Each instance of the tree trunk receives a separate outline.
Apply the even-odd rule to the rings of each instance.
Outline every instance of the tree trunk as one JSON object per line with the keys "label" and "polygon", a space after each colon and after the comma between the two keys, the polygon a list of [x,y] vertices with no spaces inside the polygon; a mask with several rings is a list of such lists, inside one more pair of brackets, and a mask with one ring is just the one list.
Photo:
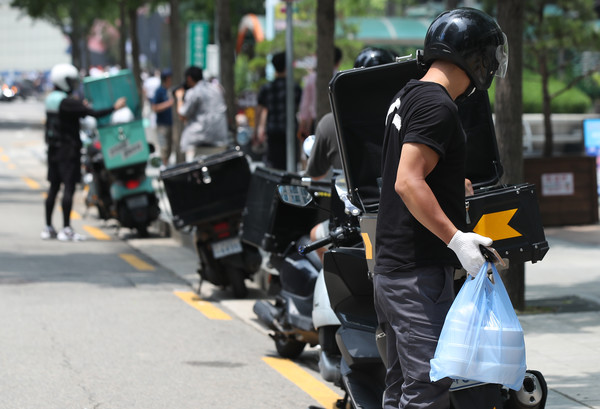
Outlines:
{"label": "tree trunk", "polygon": [[234,75],[234,56],[233,52],[234,48],[233,40],[231,30],[231,17],[230,0],[221,0],[216,2],[216,8],[218,28],[218,37],[217,41],[219,48],[219,61],[220,81],[224,89],[225,95],[225,100],[227,107],[227,113],[228,127],[232,133],[236,129],[235,124],[236,105],[235,100]]}
{"label": "tree trunk", "polygon": [[553,134],[551,118],[551,99],[549,89],[549,76],[546,56],[542,56],[540,59],[540,72],[542,79],[542,94],[543,92],[542,104],[544,128],[544,134],[545,136],[543,154],[544,157],[551,157],[553,154]]}
{"label": "tree trunk", "polygon": [[[446,0],[446,9],[449,10],[456,9],[458,6],[459,1],[457,0]],[[500,2],[501,1],[497,2],[500,3]]]}
{"label": "tree trunk", "polygon": [[[515,184],[523,182],[523,146],[522,123],[522,64],[523,46],[522,42],[524,7],[521,0],[497,0],[498,23],[510,40],[510,56],[507,74],[504,79],[496,78],[495,113],[496,132],[501,162],[504,167],[504,175],[501,181],[506,184]],[[524,292],[525,292],[524,263],[512,263],[507,270],[502,272],[502,278],[513,305],[516,309],[523,310],[525,306]]]}
{"label": "tree trunk", "polygon": [[334,39],[335,17],[335,0],[319,0],[317,6],[317,67],[316,71],[317,75],[316,80],[316,112],[315,127],[321,117],[331,111],[328,92],[329,83],[332,77],[334,60]]}
{"label": "tree trunk", "polygon": [[386,16],[390,17],[391,16],[395,16],[396,14],[396,1],[394,0],[387,0],[385,8]]}
{"label": "tree trunk", "polygon": [[81,47],[82,37],[79,14],[78,10],[79,10],[77,2],[73,0],[71,4],[71,9],[70,14],[72,21],[71,31],[70,35],[71,45],[71,50],[72,64],[79,69],[82,68]]}
{"label": "tree trunk", "polygon": [[123,69],[128,67],[127,66],[126,43],[128,38],[127,33],[127,25],[126,0],[119,0],[119,9],[120,23],[119,32],[120,36],[119,41],[119,64]]}
{"label": "tree trunk", "polygon": [[143,107],[143,100],[144,96],[141,82],[141,71],[139,58],[140,52],[137,30],[137,7],[133,6],[128,9],[129,21],[129,33],[131,45],[132,70],[134,78],[136,82],[136,86],[138,93],[140,97],[140,103]]}
{"label": "tree trunk", "polygon": [[[184,61],[183,49],[182,32],[180,26],[179,0],[169,0],[170,8],[170,20],[169,31],[171,50],[171,67],[173,74],[173,82],[174,86],[178,86],[183,83]],[[173,149],[175,153],[176,164],[184,162],[184,155],[180,149],[180,138],[183,125],[176,112],[174,112],[172,133],[173,139]]]}

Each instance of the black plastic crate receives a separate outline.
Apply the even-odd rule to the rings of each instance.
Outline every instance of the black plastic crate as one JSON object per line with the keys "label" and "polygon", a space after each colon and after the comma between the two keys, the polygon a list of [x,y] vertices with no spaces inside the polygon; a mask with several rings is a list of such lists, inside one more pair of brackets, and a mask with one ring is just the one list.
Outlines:
{"label": "black plastic crate", "polygon": [[173,215],[173,224],[177,229],[189,225],[196,225],[206,223],[226,217],[241,215],[245,205],[250,181],[250,167],[247,159],[238,147],[222,153],[211,155],[203,159],[173,166],[161,171],[160,176],[163,182]]}
{"label": "black plastic crate", "polygon": [[[473,184],[475,195],[466,198],[468,228],[495,240],[493,245],[503,257],[513,262],[540,261],[548,250],[534,186],[529,184],[504,186],[498,186],[503,170],[498,151],[494,125],[487,91],[477,91],[458,106],[460,117],[467,137],[466,150],[466,175]],[[343,71],[336,74],[330,84],[330,100],[335,120],[344,172],[353,204],[364,208],[366,213],[372,210],[365,205],[377,204],[379,200],[379,179],[381,175],[381,159],[385,126],[385,115],[394,96],[410,79],[420,78],[424,73],[415,60],[411,59],[389,64]],[[368,232],[374,247],[375,230]],[[367,256],[375,257],[373,251]]]}
{"label": "black plastic crate", "polygon": [[[329,217],[329,213],[312,207],[298,207],[287,204],[280,200],[277,191],[277,186],[282,184],[302,185],[301,175],[275,169],[259,167],[253,172],[242,220],[242,240],[269,252],[280,253],[286,250],[290,243],[304,234],[308,234],[313,226]],[[331,188],[329,182],[316,182],[312,181],[310,190],[318,190],[322,193],[317,199],[322,207],[328,208]]]}
{"label": "black plastic crate", "polygon": [[543,259],[549,248],[542,226],[535,185],[526,183],[477,190],[474,195],[466,198],[466,210],[468,229],[494,240],[493,246],[503,258],[508,259],[512,262],[523,262],[530,261],[534,263]]}

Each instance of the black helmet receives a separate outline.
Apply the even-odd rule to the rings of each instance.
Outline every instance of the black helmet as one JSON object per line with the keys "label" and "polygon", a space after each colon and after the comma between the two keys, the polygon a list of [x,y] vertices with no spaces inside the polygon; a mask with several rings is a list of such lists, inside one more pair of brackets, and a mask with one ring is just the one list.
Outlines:
{"label": "black helmet", "polygon": [[395,61],[396,55],[392,52],[388,50],[374,47],[367,47],[360,51],[354,62],[354,68],[367,67],[390,63]]}
{"label": "black helmet", "polygon": [[491,84],[494,75],[505,77],[508,61],[508,43],[506,37],[497,23],[488,15],[480,10],[469,8],[460,8],[440,14],[428,28],[425,40],[423,56],[423,63],[428,66],[437,59],[448,60],[455,64],[465,71],[476,88],[480,90],[487,90]]}

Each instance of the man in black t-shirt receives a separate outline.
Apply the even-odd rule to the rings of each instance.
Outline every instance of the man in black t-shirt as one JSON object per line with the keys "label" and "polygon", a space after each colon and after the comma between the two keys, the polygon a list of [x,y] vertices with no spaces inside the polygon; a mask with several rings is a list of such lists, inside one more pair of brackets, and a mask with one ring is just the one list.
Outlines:
{"label": "man in black t-shirt", "polygon": [[[266,165],[277,169],[286,170],[287,150],[287,143],[286,139],[287,127],[287,98],[286,75],[286,57],[285,52],[280,52],[273,55],[272,62],[276,72],[274,80],[262,86],[257,97],[258,106],[257,117],[257,127],[253,142],[256,146],[266,142],[267,148],[264,160]],[[298,84],[294,82],[294,108],[293,112],[296,113],[300,100],[302,91]],[[296,134],[297,125],[297,121],[294,113],[294,120],[295,124],[294,135]]]}
{"label": "man in black t-shirt", "polygon": [[[83,235],[76,234],[70,225],[70,217],[75,186],[81,179],[81,153],[82,143],[80,137],[80,119],[87,116],[100,117],[110,115],[113,111],[125,107],[125,98],[119,98],[112,107],[96,111],[91,109],[80,100],[71,94],[77,89],[79,81],[79,74],[77,68],[70,64],[57,64],[51,71],[50,78],[55,88],[47,97],[45,102],[47,119],[45,132],[48,151],[48,171],[47,178],[50,184],[45,204],[45,217],[46,225],[41,233],[41,239],[57,238],[62,241],[76,241],[84,239]],[[57,233],[52,224],[52,215],[57,195],[62,183],[64,187],[62,198],[63,228]]]}
{"label": "man in black t-shirt", "polygon": [[375,306],[379,322],[386,335],[387,351],[386,389],[383,402],[385,409],[406,408],[448,409],[450,380],[446,378],[436,382],[430,382],[430,366],[445,317],[454,297],[453,272],[462,265],[469,274],[476,275],[484,260],[478,245],[490,246],[493,240],[473,233],[465,233],[465,136],[459,118],[455,100],[469,96],[474,89],[488,89],[495,73],[504,75],[506,67],[506,38],[497,23],[483,12],[465,8],[443,13],[432,23],[427,32],[422,62],[428,69],[422,80],[412,80],[394,97],[387,113],[382,160],[382,184],[376,235],[376,261],[374,278]]}

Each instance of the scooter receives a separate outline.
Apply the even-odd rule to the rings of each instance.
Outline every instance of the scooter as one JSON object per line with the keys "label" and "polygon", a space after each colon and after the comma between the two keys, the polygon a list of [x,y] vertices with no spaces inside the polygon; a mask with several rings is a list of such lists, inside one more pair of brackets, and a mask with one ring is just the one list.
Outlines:
{"label": "scooter", "polygon": [[[297,249],[310,243],[308,230],[303,235],[291,242],[282,253],[270,253],[269,265],[278,272],[277,283],[280,289],[275,296],[274,302],[259,300],[254,304],[253,310],[258,317],[273,333],[269,335],[273,338],[277,350],[280,356],[291,359],[298,358],[308,344],[312,347],[319,343],[319,335],[313,324],[312,315],[315,285],[322,269],[322,263],[316,253],[308,252],[304,255],[298,253]],[[297,185],[283,185],[278,187],[278,193],[281,200],[287,203],[294,198]],[[317,191],[321,191],[325,187],[306,180],[307,188],[307,194],[311,196]],[[326,293],[318,296],[318,298],[327,297]]]}
{"label": "scooter", "polygon": [[239,146],[235,146],[220,153],[201,157],[190,162],[173,165],[161,170],[159,180],[162,184],[170,205],[172,224],[177,229],[194,230],[194,241],[199,259],[200,267],[197,271],[200,277],[200,287],[205,280],[221,288],[230,287],[236,299],[247,297],[248,290],[245,283],[260,267],[263,258],[257,247],[242,242],[240,227],[251,176],[250,162]]}
{"label": "scooter", "polygon": [[[336,333],[336,339],[341,355],[340,365],[342,381],[342,388],[347,392],[339,407],[345,407],[346,400],[350,402],[353,408],[380,408],[385,385],[385,371],[387,358],[385,352],[386,337],[377,324],[376,314],[373,307],[373,288],[364,254],[363,246],[351,248],[338,248],[325,253],[324,260],[325,280],[330,296],[331,304],[341,322],[341,326]],[[528,370],[522,387],[519,391],[510,390],[499,385],[470,381],[455,380],[450,390],[451,409],[471,408],[495,409],[544,409],[547,396],[547,386],[543,375],[538,371]]]}
{"label": "scooter", "polygon": [[230,287],[235,298],[245,298],[249,292],[244,280],[249,279],[258,271],[262,261],[262,256],[257,248],[241,241],[239,237],[240,231],[241,214],[214,221],[195,225],[196,230],[195,237],[195,243],[200,262],[198,273],[200,277],[200,285],[205,280],[215,285],[223,287]]}
{"label": "scooter", "polygon": [[[139,237],[148,237],[148,228],[151,223],[158,218],[159,212],[158,202],[151,181],[146,175],[146,168],[149,163],[145,161],[120,167],[108,169],[99,137],[92,137],[84,144],[83,161],[84,172],[83,181],[88,187],[88,193],[86,197],[86,205],[97,207],[99,216],[102,220],[116,219],[120,226],[135,229]],[[152,165],[157,165],[156,161],[151,156],[149,160]],[[149,144],[150,153],[154,150],[153,144]]]}
{"label": "scooter", "polygon": [[85,197],[86,211],[91,207],[96,207],[99,218],[106,221],[111,218],[116,218],[111,209],[113,202],[110,193],[110,176],[104,165],[99,139],[95,135],[86,133],[86,139],[83,138],[82,159],[83,180],[85,187],[86,195]]}
{"label": "scooter", "polygon": [[[321,333],[329,336],[330,343],[333,329],[337,348],[329,346],[326,338],[320,339],[322,349],[320,367],[323,376],[323,366],[332,370],[323,378],[341,387],[345,392],[345,397],[336,403],[336,407],[346,408],[349,403],[354,408],[380,408],[385,386],[386,360],[385,347],[386,335],[379,329],[373,302],[373,288],[369,274],[370,268],[365,257],[365,248],[372,245],[372,240],[364,238],[373,232],[375,218],[363,213],[345,199],[348,214],[362,217],[350,217],[347,224],[332,231],[328,237],[299,248],[299,252],[305,254],[328,243],[335,243],[324,255],[323,268],[323,282],[329,295],[330,304],[341,324]],[[538,371],[528,370],[520,391],[509,390],[499,385],[468,381],[456,380],[450,390],[451,409],[467,408],[544,409],[547,397],[547,386],[543,375]],[[359,244],[343,247],[343,243],[353,242],[358,235],[369,241],[367,245]]]}

